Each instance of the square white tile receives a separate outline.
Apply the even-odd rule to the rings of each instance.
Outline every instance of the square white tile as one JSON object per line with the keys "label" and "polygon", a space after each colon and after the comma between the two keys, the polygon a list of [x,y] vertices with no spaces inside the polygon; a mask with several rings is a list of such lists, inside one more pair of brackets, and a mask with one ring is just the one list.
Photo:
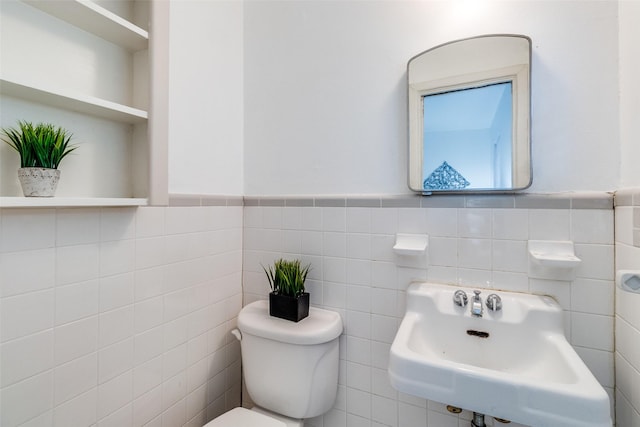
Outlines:
{"label": "square white tile", "polygon": [[398,233],[421,234],[427,234],[427,219],[426,210],[421,208],[398,208]]}
{"label": "square white tile", "polygon": [[[56,252],[54,248],[49,249],[19,252],[9,253],[0,253],[0,284],[0,296],[4,297],[8,296],[17,295],[28,292],[50,288],[55,285],[56,261]],[[32,268],[33,265],[38,265],[40,268]]]}
{"label": "square white tile", "polygon": [[117,274],[121,274],[134,271],[135,267],[135,260],[136,246],[134,240],[123,240],[119,241],[104,242],[100,244],[100,277],[106,277]]}
{"label": "square white tile", "polygon": [[135,235],[137,238],[152,237],[164,235],[165,212],[165,208],[161,207],[142,207],[137,208],[135,220]]}
{"label": "square white tile", "polygon": [[573,209],[571,212],[571,240],[577,243],[613,244],[614,236],[614,214],[612,210],[596,209]]}
{"label": "square white tile", "polygon": [[430,237],[434,236],[439,237],[458,237],[458,209],[450,208],[427,208],[427,230]]}
{"label": "square white tile", "polygon": [[133,370],[133,392],[134,398],[136,398],[156,387],[160,385],[162,381],[162,356],[158,356],[154,358],[136,366]]}
{"label": "square white tile", "polygon": [[53,415],[54,427],[79,427],[93,425],[96,421],[97,393],[97,389],[92,389],[54,408]]}
{"label": "square white tile", "polygon": [[526,241],[508,240],[493,240],[492,249],[492,270],[503,271],[525,273],[528,271],[529,263],[529,255]]}
{"label": "square white tile", "polygon": [[100,237],[103,242],[107,241],[131,239],[135,237],[136,213],[136,208],[120,207],[115,207],[111,208],[101,208]]}
{"label": "square white tile", "polygon": [[76,208],[74,209],[59,209],[56,213],[56,246],[62,246],[95,243],[99,242],[100,238],[100,209]]}
{"label": "square white tile", "polygon": [[370,261],[355,259],[346,259],[346,280],[349,285],[363,285],[370,286],[372,282],[372,273],[372,264]]}
{"label": "square white tile", "polygon": [[614,323],[613,318],[614,317],[573,312],[571,315],[571,344],[598,350],[613,351],[614,349],[613,327]]}
{"label": "square white tile", "polygon": [[55,321],[56,325],[60,325],[98,314],[99,298],[99,283],[97,279],[61,286],[57,286],[55,290]]}
{"label": "square white tile", "polygon": [[359,416],[370,420],[371,416],[372,394],[356,389],[347,386],[347,413]]}
{"label": "square white tile", "polygon": [[529,209],[529,239],[534,240],[570,240],[570,215],[569,210],[561,209]]}
{"label": "square white tile", "polygon": [[99,272],[99,248],[98,244],[89,244],[85,245],[76,245],[56,248],[56,285],[62,285],[86,281],[98,278]]}
{"label": "square white tile", "polygon": [[0,342],[3,342],[18,338],[53,327],[54,323],[54,293],[53,289],[49,289],[0,299]]}
{"label": "square white tile", "polygon": [[458,209],[458,233],[459,237],[474,238],[490,238],[492,235],[492,213],[491,209],[483,209],[470,208],[466,209]]}
{"label": "square white tile", "polygon": [[[2,390],[2,411],[0,411],[0,423],[4,426],[17,426],[53,408],[53,371],[49,370],[41,374],[34,376]],[[25,396],[30,396],[26,400]]]}
{"label": "square white tile", "polygon": [[112,413],[98,421],[97,427],[133,427],[133,407],[132,403],[130,403],[118,410]]}
{"label": "square white tile", "polygon": [[128,305],[120,308],[99,314],[99,348],[103,348],[110,345],[134,336],[134,305]]}
{"label": "square white tile", "polygon": [[98,366],[98,355],[94,352],[65,364],[59,365],[54,369],[54,404],[58,405],[87,391],[97,386]]}
{"label": "square white tile", "polygon": [[348,208],[346,211],[346,231],[350,233],[363,233],[367,234],[371,233],[372,229],[372,209],[368,208]]}
{"label": "square white tile", "polygon": [[338,232],[345,232],[346,228],[346,208],[342,207],[322,207],[322,228],[325,232],[329,231]]}
{"label": "square white tile", "polygon": [[0,344],[0,387],[6,387],[40,373],[52,369],[54,365],[53,348],[53,342],[54,338],[52,329],[35,334]]}
{"label": "square white tile", "polygon": [[98,316],[93,316],[84,319],[63,325],[55,328],[54,352],[55,364],[58,365],[68,362],[74,359],[96,351],[98,347]]}
{"label": "square white tile", "polygon": [[347,383],[347,387],[353,388],[367,392],[371,393],[371,367],[356,363],[351,362],[347,362],[346,367]]}
{"label": "square white tile", "polygon": [[13,252],[49,248],[54,247],[56,234],[56,218],[55,211],[50,209],[10,209],[2,211],[2,220],[0,224],[0,234],[2,238],[0,242],[0,252]]}
{"label": "square white tile", "polygon": [[397,291],[389,289],[377,288],[372,288],[371,293],[371,313],[376,314],[390,316],[396,316],[397,300]]}
{"label": "square white tile", "polygon": [[99,385],[97,390],[98,394],[97,407],[98,420],[112,413],[125,406],[133,400],[133,375],[131,369],[114,378]]}
{"label": "square white tile", "polygon": [[398,208],[379,208],[377,209],[372,209],[372,233],[377,234],[395,235],[398,231]]}
{"label": "square white tile", "polygon": [[459,267],[486,270],[491,270],[492,260],[492,243],[490,239],[468,238],[463,238],[458,240],[458,263]]}
{"label": "square white tile", "polygon": [[525,209],[492,209],[492,216],[493,238],[497,239],[518,240],[528,240],[528,236],[529,230],[527,225],[529,221],[528,219],[529,211]]}
{"label": "square white tile", "polygon": [[107,347],[100,349],[98,356],[98,379],[101,384],[118,376],[133,368],[134,350],[134,341],[132,337]]}
{"label": "square white tile", "polygon": [[141,276],[137,276],[132,272],[107,277],[99,279],[99,310],[103,312],[122,307],[133,303],[136,286],[135,278]]}

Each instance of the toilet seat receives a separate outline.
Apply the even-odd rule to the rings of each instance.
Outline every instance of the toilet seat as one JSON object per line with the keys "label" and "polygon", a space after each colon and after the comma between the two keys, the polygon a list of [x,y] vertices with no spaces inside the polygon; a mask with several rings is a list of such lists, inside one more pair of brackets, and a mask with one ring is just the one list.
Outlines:
{"label": "toilet seat", "polygon": [[284,423],[261,413],[241,407],[237,407],[229,411],[209,422],[203,427],[287,427]]}

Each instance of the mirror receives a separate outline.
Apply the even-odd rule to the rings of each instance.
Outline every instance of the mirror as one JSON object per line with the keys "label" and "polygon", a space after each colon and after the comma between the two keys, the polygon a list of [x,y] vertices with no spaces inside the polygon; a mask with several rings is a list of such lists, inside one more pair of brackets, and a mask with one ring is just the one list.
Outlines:
{"label": "mirror", "polygon": [[531,185],[530,126],[530,77],[531,41],[527,36],[513,35],[488,35],[450,42],[428,50],[412,58],[408,64],[409,140],[409,188],[427,194],[434,192],[460,192],[511,191],[525,189]]}

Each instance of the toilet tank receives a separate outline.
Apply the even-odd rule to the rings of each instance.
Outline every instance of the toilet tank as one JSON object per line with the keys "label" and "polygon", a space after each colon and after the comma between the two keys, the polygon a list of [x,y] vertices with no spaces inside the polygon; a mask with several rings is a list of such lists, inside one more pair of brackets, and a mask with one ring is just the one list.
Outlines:
{"label": "toilet tank", "polygon": [[244,307],[238,316],[238,328],[242,332],[241,348],[244,379],[247,390],[254,403],[260,407],[293,418],[303,419],[317,416],[325,413],[332,407],[336,399],[339,362],[339,337],[342,332],[342,320],[337,312],[310,307],[309,316],[298,323],[269,316],[268,301],[257,301]]}

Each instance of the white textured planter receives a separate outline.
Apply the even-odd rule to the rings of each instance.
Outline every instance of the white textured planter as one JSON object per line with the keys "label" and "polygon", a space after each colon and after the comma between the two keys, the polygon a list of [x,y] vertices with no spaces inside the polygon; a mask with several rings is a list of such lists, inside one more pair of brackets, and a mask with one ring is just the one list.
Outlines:
{"label": "white textured planter", "polygon": [[44,168],[20,168],[18,171],[18,177],[21,184],[24,196],[29,197],[54,197],[60,175],[60,171],[56,169]]}

